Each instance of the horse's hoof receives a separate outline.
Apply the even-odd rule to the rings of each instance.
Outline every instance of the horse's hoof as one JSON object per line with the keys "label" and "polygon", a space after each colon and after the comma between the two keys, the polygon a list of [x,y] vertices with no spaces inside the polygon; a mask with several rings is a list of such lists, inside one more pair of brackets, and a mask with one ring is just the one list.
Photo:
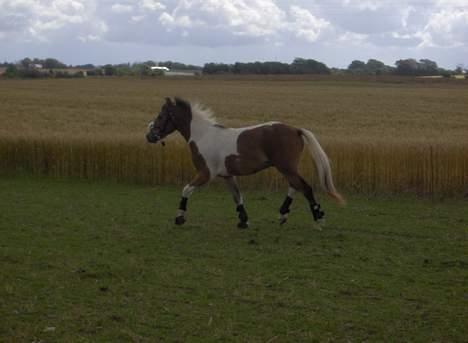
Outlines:
{"label": "horse's hoof", "polygon": [[177,216],[175,219],[175,223],[176,225],[180,225],[184,224],[186,220],[184,216]]}
{"label": "horse's hoof", "polygon": [[314,228],[319,231],[322,231],[325,225],[325,219],[318,219],[320,220],[316,220],[315,223]]}
{"label": "horse's hoof", "polygon": [[286,213],[284,214],[280,214],[279,221],[280,225],[282,225],[286,223],[288,218],[288,214]]}
{"label": "horse's hoof", "polygon": [[237,226],[238,226],[239,229],[247,229],[248,227],[248,222],[239,222]]}
{"label": "horse's hoof", "polygon": [[316,222],[320,220],[324,217],[325,214],[324,211],[322,211],[319,204],[316,204],[311,207],[311,208],[314,219]]}

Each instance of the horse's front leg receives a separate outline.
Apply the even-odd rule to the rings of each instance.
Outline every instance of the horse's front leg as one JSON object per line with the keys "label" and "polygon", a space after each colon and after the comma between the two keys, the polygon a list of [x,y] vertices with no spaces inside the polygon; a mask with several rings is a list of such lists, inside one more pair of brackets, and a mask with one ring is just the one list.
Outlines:
{"label": "horse's front leg", "polygon": [[192,181],[183,188],[181,199],[179,204],[179,208],[175,220],[175,224],[180,225],[184,224],[186,220],[187,205],[188,199],[196,188],[201,186],[205,184],[209,181],[209,174],[205,173],[199,173]]}
{"label": "horse's front leg", "polygon": [[238,216],[239,220],[238,227],[243,229],[248,228],[248,216],[243,203],[243,198],[241,194],[235,177],[231,176],[230,177],[226,177],[224,178],[228,187],[232,194],[234,200],[236,204],[236,211],[238,212]]}

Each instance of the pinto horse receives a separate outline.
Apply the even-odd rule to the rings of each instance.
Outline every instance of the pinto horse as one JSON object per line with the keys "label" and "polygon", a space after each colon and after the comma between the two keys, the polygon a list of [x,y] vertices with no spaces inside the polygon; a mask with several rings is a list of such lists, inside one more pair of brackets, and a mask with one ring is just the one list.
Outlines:
{"label": "pinto horse", "polygon": [[277,122],[270,122],[242,128],[227,128],[218,124],[213,117],[212,112],[197,104],[192,104],[179,98],[172,99],[167,98],[159,114],[148,126],[147,141],[151,143],[157,143],[176,130],[182,135],[189,145],[197,174],[183,189],[178,212],[174,222],[178,225],[182,225],[186,220],[187,203],[190,196],[196,188],[205,184],[217,176],[223,178],[232,194],[235,202],[239,220],[238,228],[248,228],[248,217],[240,191],[235,176],[249,175],[272,166],[285,176],[289,184],[288,193],[279,210],[280,216],[280,224],[284,224],[287,220],[294,193],[298,191],[302,192],[309,203],[314,220],[318,221],[323,218],[324,214],[314,195],[312,188],[301,176],[298,172],[298,164],[305,144],[316,164],[321,187],[333,198],[339,203],[344,203],[343,198],[336,190],[333,182],[329,160],[314,135],[308,129],[296,128]]}

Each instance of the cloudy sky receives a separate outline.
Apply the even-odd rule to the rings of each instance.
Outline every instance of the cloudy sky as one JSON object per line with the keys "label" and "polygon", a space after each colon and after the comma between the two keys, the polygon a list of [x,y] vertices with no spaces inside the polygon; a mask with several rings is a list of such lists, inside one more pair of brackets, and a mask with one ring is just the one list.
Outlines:
{"label": "cloudy sky", "polygon": [[68,64],[93,63],[97,64],[155,60],[172,60],[200,65],[206,62],[264,61],[271,60],[290,62],[296,57],[312,58],[325,62],[328,66],[345,67],[354,59],[366,60],[374,57],[391,65],[399,58],[428,58],[437,61],[440,66],[452,68],[461,63],[468,67],[468,0],[0,0],[0,61],[14,61],[26,57],[54,57]]}

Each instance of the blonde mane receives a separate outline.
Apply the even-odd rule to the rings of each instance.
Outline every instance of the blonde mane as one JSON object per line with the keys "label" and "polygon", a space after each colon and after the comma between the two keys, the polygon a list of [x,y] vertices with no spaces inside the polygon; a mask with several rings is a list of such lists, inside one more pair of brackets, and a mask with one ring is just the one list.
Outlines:
{"label": "blonde mane", "polygon": [[213,125],[219,125],[219,124],[215,116],[213,111],[205,106],[198,102],[194,102],[196,103],[191,104],[192,116],[193,116],[192,120],[197,119],[208,122]]}

